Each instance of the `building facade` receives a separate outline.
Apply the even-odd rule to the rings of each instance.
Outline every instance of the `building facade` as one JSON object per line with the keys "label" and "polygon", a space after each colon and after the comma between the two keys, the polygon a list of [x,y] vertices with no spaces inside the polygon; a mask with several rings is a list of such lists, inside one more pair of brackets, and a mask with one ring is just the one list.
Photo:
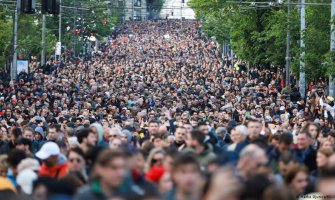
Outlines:
{"label": "building facade", "polygon": [[191,0],[166,0],[161,10],[160,14],[160,18],[165,19],[195,19],[195,15],[194,11],[186,4]]}
{"label": "building facade", "polygon": [[124,20],[132,20],[130,19],[139,20],[146,20],[148,16],[147,5],[146,0],[125,0],[124,5],[125,3]]}

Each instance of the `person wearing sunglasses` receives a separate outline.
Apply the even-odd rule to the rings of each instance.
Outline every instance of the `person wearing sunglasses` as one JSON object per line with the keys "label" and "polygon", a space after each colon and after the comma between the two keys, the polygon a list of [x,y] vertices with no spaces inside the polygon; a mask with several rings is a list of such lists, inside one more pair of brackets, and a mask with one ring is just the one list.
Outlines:
{"label": "person wearing sunglasses", "polygon": [[84,152],[78,147],[75,147],[70,150],[68,154],[69,168],[69,172],[78,173],[80,173],[86,181],[88,180],[88,176],[86,170],[86,164]]}

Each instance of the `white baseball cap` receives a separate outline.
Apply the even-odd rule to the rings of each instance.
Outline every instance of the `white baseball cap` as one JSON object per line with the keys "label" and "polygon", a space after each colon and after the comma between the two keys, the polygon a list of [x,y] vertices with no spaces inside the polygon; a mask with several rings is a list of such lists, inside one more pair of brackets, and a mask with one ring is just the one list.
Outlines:
{"label": "white baseball cap", "polygon": [[39,171],[40,169],[40,165],[38,161],[36,159],[32,158],[26,158],[22,160],[19,164],[17,168],[18,168],[19,174],[22,171],[27,169],[35,171]]}
{"label": "white baseball cap", "polygon": [[41,148],[36,154],[36,158],[37,157],[43,160],[44,160],[48,158],[53,155],[59,155],[60,153],[60,149],[58,145],[56,143],[52,142],[48,142],[44,144]]}
{"label": "white baseball cap", "polygon": [[37,179],[38,177],[38,175],[33,171],[29,169],[26,169],[22,171],[18,174],[16,181],[17,179],[17,184],[21,187],[24,192],[25,193],[29,195],[32,194],[33,186],[33,181]]}

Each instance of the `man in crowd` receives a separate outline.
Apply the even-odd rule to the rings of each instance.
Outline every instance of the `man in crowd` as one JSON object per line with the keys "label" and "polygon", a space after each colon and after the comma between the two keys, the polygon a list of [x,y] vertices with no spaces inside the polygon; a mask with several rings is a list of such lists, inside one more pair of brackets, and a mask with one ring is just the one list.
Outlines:
{"label": "man in crowd", "polygon": [[148,130],[150,138],[151,137],[155,135],[159,134],[159,123],[155,120],[154,119],[150,121],[149,122],[148,126],[149,124]]}
{"label": "man in crowd", "polygon": [[23,130],[23,138],[25,138],[31,141],[31,149],[32,153],[36,153],[38,151],[40,144],[39,146],[39,141],[35,140],[34,134],[35,130],[30,127],[25,127]]}
{"label": "man in crowd", "polygon": [[249,134],[249,140],[253,140],[257,138],[262,137],[261,134],[262,128],[262,124],[257,120],[249,120],[247,125]]}
{"label": "man in crowd", "polygon": [[0,149],[0,153],[3,154],[8,154],[11,150],[15,148],[16,144],[16,142],[22,138],[22,131],[21,129],[17,127],[13,127],[10,132],[10,140],[8,142],[3,144]]}
{"label": "man in crowd", "polygon": [[303,163],[307,166],[310,171],[312,171],[317,169],[316,160],[316,152],[312,146],[311,143],[312,139],[310,133],[308,132],[300,132],[297,137],[297,149],[295,149],[295,154],[301,163]]}
{"label": "man in crowd", "polygon": [[[144,191],[126,178],[127,166],[127,162],[125,154],[119,151],[105,150],[98,157],[95,166],[94,171],[95,169],[96,179],[92,183],[81,191],[75,198],[76,200],[93,199],[136,199],[143,195]],[[152,198],[157,196],[149,194],[146,194],[147,198]]]}
{"label": "man in crowd", "polygon": [[95,146],[97,141],[96,137],[93,132],[89,129],[88,128],[84,128],[84,129],[79,130],[76,135],[77,138],[81,149],[85,152],[88,152],[91,148]]}
{"label": "man in crowd", "polygon": [[200,165],[195,155],[189,154],[181,154],[175,159],[172,171],[172,178],[175,182],[175,188],[171,192],[167,194],[165,198],[166,200],[189,199],[197,199],[197,198],[202,187],[203,187],[201,179],[202,179],[201,174]]}
{"label": "man in crowd", "polygon": [[48,142],[44,143],[40,150],[36,153],[36,157],[42,160],[42,164],[43,163],[39,172],[39,176],[46,176],[57,179],[66,176],[68,172],[69,168],[67,161],[62,159],[62,157],[59,146],[55,143],[50,141],[51,142]]}
{"label": "man in crowd", "polygon": [[186,147],[185,140],[186,131],[185,127],[181,126],[182,127],[177,127],[174,136],[175,134],[175,140],[171,145],[172,148],[176,148],[176,149],[180,150]]}
{"label": "man in crowd", "polygon": [[193,148],[199,158],[201,166],[204,167],[206,167],[209,163],[211,161],[215,159],[216,157],[216,156],[213,152],[213,146],[212,148],[209,144],[205,143],[205,138],[206,136],[199,130],[193,130],[191,133],[191,140],[192,140],[191,144],[192,150]]}
{"label": "man in crowd", "polygon": [[267,158],[266,153],[263,149],[258,146],[254,144],[251,144],[247,146],[241,151],[239,160],[237,164],[237,168],[241,177],[245,179],[249,178],[249,176],[260,171],[266,167],[268,161]]}

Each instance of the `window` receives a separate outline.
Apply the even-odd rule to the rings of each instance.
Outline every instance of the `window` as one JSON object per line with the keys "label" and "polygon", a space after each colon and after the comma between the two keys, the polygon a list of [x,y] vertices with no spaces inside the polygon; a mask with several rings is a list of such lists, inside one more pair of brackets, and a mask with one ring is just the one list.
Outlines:
{"label": "window", "polygon": [[141,7],[141,0],[134,0],[134,6],[137,7]]}

